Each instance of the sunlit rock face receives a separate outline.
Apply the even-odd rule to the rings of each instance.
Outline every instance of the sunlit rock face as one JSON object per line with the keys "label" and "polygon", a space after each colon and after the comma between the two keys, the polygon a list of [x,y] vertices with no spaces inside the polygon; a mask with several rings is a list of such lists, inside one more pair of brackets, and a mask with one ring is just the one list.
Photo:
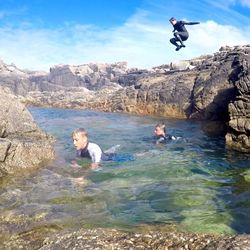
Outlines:
{"label": "sunlit rock face", "polygon": [[233,65],[233,71],[231,77],[237,91],[236,97],[234,101],[229,104],[229,113],[230,117],[228,129],[228,132],[226,136],[226,141],[229,146],[234,149],[244,152],[250,153],[250,52],[249,54],[250,49],[240,52],[235,58]]}
{"label": "sunlit rock face", "polygon": [[21,104],[17,97],[0,87],[0,163],[0,176],[12,173],[21,172],[25,169],[41,166],[54,157],[54,151],[52,145],[52,138],[48,135],[41,131],[34,121],[31,115],[23,104]]}

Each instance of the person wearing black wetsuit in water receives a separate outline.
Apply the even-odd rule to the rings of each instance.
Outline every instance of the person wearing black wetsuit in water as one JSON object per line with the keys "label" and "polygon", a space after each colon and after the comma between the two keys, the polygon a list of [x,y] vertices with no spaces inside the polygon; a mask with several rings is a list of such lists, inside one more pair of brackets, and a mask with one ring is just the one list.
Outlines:
{"label": "person wearing black wetsuit in water", "polygon": [[159,123],[155,126],[154,133],[155,134],[157,141],[156,139],[156,144],[165,143],[166,143],[172,140],[176,140],[180,138],[181,137],[176,137],[166,133],[166,127],[164,123]]}
{"label": "person wearing black wetsuit in water", "polygon": [[[199,24],[199,22],[192,22],[178,21],[173,17],[169,20],[172,25],[173,25],[174,29],[173,31],[174,33],[174,38],[171,38],[170,41],[172,44],[176,46],[176,51],[180,50],[182,47],[186,47],[185,46],[183,43],[183,41],[185,41],[188,39],[189,35],[187,30],[185,27],[185,25],[192,25]],[[180,46],[178,43],[176,42],[180,42]]]}

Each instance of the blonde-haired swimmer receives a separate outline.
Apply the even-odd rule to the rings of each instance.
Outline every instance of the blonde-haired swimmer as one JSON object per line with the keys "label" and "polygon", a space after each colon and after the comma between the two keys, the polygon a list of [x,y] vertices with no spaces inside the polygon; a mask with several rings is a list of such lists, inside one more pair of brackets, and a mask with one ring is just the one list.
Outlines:
{"label": "blonde-haired swimmer", "polygon": [[91,159],[92,163],[91,164],[91,169],[95,169],[99,167],[102,161],[112,160],[112,156],[115,154],[105,154],[101,148],[100,147],[100,146],[95,143],[91,142],[89,142],[88,135],[87,131],[83,128],[77,128],[77,129],[73,131],[72,135],[73,143],[77,151],[77,156]]}

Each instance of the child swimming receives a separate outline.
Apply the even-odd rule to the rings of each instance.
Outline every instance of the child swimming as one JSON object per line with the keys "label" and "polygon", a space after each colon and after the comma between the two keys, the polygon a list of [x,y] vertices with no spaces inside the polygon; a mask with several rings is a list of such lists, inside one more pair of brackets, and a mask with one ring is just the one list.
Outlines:
{"label": "child swimming", "polygon": [[169,134],[166,133],[166,127],[164,123],[159,123],[155,126],[154,133],[157,139],[155,144],[166,143],[172,140],[177,140],[178,138]]}
{"label": "child swimming", "polygon": [[100,148],[100,146],[95,143],[91,142],[89,142],[88,135],[87,131],[83,128],[79,128],[75,130],[72,132],[73,143],[77,151],[77,156],[80,157],[91,159],[92,163],[91,162],[90,168],[94,170],[98,168],[104,160],[105,161],[111,161],[122,162],[132,160],[134,160],[134,157],[130,155],[123,154],[119,155],[115,153],[115,150],[120,146],[118,145],[114,146],[110,149],[105,152]]}

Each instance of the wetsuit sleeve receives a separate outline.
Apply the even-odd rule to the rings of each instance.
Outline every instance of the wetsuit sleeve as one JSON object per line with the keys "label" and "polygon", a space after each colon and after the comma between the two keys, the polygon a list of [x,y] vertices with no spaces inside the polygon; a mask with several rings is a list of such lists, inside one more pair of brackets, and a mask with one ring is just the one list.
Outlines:
{"label": "wetsuit sleeve", "polygon": [[188,25],[193,25],[200,24],[200,22],[183,22],[183,24]]}
{"label": "wetsuit sleeve", "polygon": [[165,141],[165,137],[161,137],[156,140],[156,144],[164,143]]}
{"label": "wetsuit sleeve", "polygon": [[94,143],[89,143],[88,149],[91,159],[93,163],[99,163],[101,162],[102,152],[101,148],[96,144]]}
{"label": "wetsuit sleeve", "polygon": [[168,133],[165,137],[166,140],[168,141],[172,140],[176,140],[177,138],[176,137],[169,134]]}

